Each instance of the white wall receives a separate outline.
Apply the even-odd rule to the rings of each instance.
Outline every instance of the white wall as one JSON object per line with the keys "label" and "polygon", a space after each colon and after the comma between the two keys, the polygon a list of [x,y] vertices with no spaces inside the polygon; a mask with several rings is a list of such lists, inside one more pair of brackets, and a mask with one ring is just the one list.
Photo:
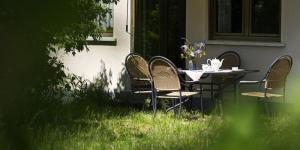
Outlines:
{"label": "white wall", "polygon": [[[252,74],[247,76],[246,79],[258,79],[262,78],[265,74],[270,64],[278,57],[284,54],[290,54],[294,59],[294,65],[291,74],[289,75],[288,88],[288,92],[292,84],[300,85],[300,83],[296,82],[292,82],[297,77],[299,81],[300,73],[300,61],[298,58],[300,55],[300,18],[298,14],[300,14],[300,0],[282,0],[282,20],[281,25],[282,29],[282,43],[286,43],[284,47],[276,47],[254,46],[243,46],[221,45],[209,44],[207,48],[208,56],[207,58],[211,58],[216,57],[223,52],[230,50],[235,51],[240,54],[242,61],[242,67],[249,69],[258,69],[262,71],[260,73]],[[208,40],[209,27],[208,22],[208,0],[187,0],[187,22],[186,20],[187,27],[186,32],[188,38],[195,41],[200,40]]]}
{"label": "white wall", "polygon": [[[110,87],[111,91],[116,88],[121,74],[122,74],[122,69],[124,69],[124,62],[125,58],[130,52],[130,35],[126,31],[126,23],[127,1],[125,0],[121,0],[114,8],[114,37],[118,41],[116,46],[92,45],[88,46],[89,48],[88,52],[84,51],[73,56],[70,53],[69,55],[65,54],[59,54],[60,59],[64,62],[65,66],[69,69],[66,71],[82,76],[91,81],[95,78],[100,71],[102,66],[103,61],[107,70],[111,71],[112,79],[111,77],[112,84]],[[130,17],[129,22],[130,24]]]}

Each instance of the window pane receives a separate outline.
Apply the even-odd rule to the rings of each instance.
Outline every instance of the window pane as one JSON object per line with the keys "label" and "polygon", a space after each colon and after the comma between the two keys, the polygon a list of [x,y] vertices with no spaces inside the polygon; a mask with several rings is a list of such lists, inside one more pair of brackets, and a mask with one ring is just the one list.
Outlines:
{"label": "window pane", "polygon": [[216,31],[220,33],[241,33],[242,31],[242,1],[244,0],[217,0],[216,3],[216,20],[217,22],[216,29],[217,27]]}
{"label": "window pane", "polygon": [[103,30],[102,36],[105,37],[113,37],[113,28],[114,24],[113,19],[114,8],[114,4],[112,3],[110,4],[102,4],[104,7],[109,8],[110,11],[108,12],[107,13],[105,17],[103,18],[100,17],[102,16],[98,16],[98,20],[97,18],[98,24],[102,26]]}
{"label": "window pane", "polygon": [[253,0],[252,3],[252,33],[272,34],[279,34],[279,27],[280,7],[280,0]]}

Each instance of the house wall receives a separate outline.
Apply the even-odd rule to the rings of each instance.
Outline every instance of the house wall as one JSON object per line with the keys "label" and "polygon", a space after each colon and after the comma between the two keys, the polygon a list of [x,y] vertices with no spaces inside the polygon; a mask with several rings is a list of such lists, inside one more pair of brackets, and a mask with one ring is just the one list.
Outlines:
{"label": "house wall", "polygon": [[[291,89],[295,84],[300,85],[300,82],[294,82],[296,78],[299,81],[300,71],[300,61],[298,58],[300,55],[300,20],[298,14],[300,14],[300,10],[299,8],[300,4],[300,0],[282,0],[282,10],[281,31],[282,43],[284,43],[284,46],[275,46],[269,45],[265,43],[254,43],[255,44],[262,44],[265,46],[255,46],[250,43],[239,44],[235,45],[234,43],[228,42],[224,42],[221,44],[223,42],[218,42],[219,44],[211,44],[214,43],[209,40],[207,48],[208,55],[205,59],[209,58],[213,58],[226,51],[235,51],[240,54],[242,61],[242,68],[253,69],[259,69],[261,73],[250,74],[245,77],[245,79],[253,80],[257,80],[263,78],[270,64],[278,57],[282,55],[287,54],[291,55],[294,59],[294,65],[291,72],[289,76],[287,91],[292,91],[288,89]],[[195,41],[204,40],[208,40],[209,27],[208,16],[208,0],[187,0],[187,6],[186,23],[187,27],[186,32],[187,38]],[[201,60],[200,63],[203,63],[204,59]]]}
{"label": "house wall", "polygon": [[[78,53],[74,57],[72,54],[68,54],[62,53],[58,54],[60,59],[61,59],[67,68],[67,72],[82,76],[86,79],[91,81],[101,72],[104,65],[107,70],[107,75],[110,76],[111,74],[111,83],[110,90],[113,90],[117,88],[121,77],[124,75],[124,64],[125,58],[130,52],[131,46],[130,42],[131,36],[126,31],[126,23],[127,1],[125,0],[120,0],[116,6],[115,4],[114,11],[114,37],[117,41],[117,46],[93,45],[88,45],[89,51],[85,51]],[[129,25],[130,27],[131,20],[129,11]]]}

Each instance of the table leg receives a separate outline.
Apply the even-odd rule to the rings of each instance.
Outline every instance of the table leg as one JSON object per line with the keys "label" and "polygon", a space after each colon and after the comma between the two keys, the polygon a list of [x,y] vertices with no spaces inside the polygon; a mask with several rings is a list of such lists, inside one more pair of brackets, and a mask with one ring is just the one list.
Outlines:
{"label": "table leg", "polygon": [[214,97],[214,87],[212,79],[211,80],[211,102],[212,100],[215,106],[216,103]]}
{"label": "table leg", "polygon": [[222,84],[217,85],[220,86],[218,88],[220,89],[218,89],[220,93],[219,96],[218,100],[220,112],[220,116],[222,116],[222,118],[224,114],[223,109],[223,91]]}
{"label": "table leg", "polygon": [[238,102],[237,99],[237,81],[235,81],[234,84],[234,99],[237,105]]}
{"label": "table leg", "polygon": [[[190,113],[192,110],[193,102],[193,98],[190,98],[190,101],[188,103],[189,107],[188,105],[189,108]],[[188,88],[190,90],[188,91],[193,91],[193,84],[190,84]]]}
{"label": "table leg", "polygon": [[203,90],[201,84],[200,86],[200,94],[201,106],[202,116],[204,119],[204,113],[205,111],[204,110],[203,101],[203,97],[202,93],[203,95]]}
{"label": "table leg", "polygon": [[239,86],[240,78],[237,78],[237,80],[235,80],[234,87],[234,97],[236,105],[237,107],[239,104],[239,97],[240,91]]}

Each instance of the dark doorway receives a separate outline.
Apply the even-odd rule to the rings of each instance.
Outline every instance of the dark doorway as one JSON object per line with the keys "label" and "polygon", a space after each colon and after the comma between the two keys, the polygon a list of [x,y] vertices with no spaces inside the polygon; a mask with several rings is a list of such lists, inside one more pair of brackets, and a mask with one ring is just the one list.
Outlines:
{"label": "dark doorway", "polygon": [[185,37],[186,21],[186,0],[136,0],[135,25],[135,43],[134,48],[135,52],[140,54],[148,59],[154,56],[159,55],[164,56],[168,58],[172,61],[179,67],[184,67],[184,61],[180,57],[180,47],[184,42],[181,38]]}

